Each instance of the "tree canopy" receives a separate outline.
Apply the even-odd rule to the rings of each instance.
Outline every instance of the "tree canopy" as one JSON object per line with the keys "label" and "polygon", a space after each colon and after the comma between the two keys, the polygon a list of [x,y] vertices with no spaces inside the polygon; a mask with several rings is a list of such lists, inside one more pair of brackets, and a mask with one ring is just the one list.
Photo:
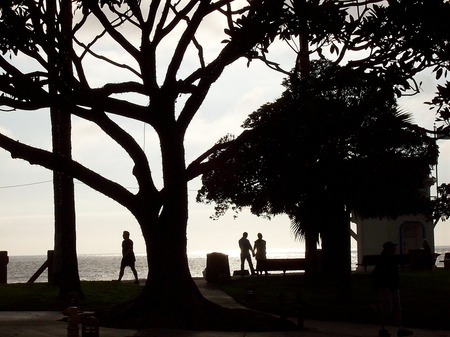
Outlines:
{"label": "tree canopy", "polygon": [[[282,328],[267,317],[257,321],[218,308],[202,298],[190,275],[186,251],[187,244],[186,231],[188,215],[187,182],[221,164],[224,157],[210,155],[226,151],[231,158],[250,132],[245,132],[233,141],[214,146],[190,163],[186,162],[184,136],[212,87],[226,68],[238,59],[245,58],[252,62],[259,60],[278,71],[284,71],[285,66],[270,59],[270,44],[279,37],[287,41],[298,55],[297,67],[308,78],[309,57],[330,57],[334,63],[345,63],[345,67],[373,73],[401,89],[419,90],[412,75],[429,67],[437,67],[436,73],[448,66],[448,2],[443,0],[342,1],[202,0],[173,1],[147,0],[6,0],[0,2],[0,106],[9,112],[54,109],[59,113],[74,116],[97,126],[127,154],[132,165],[129,173],[135,180],[138,189],[132,191],[88,166],[58,152],[42,149],[0,133],[0,146],[16,158],[68,175],[112,199],[130,211],[139,223],[145,240],[149,270],[142,296],[109,317],[114,324],[199,329],[224,329],[224,315],[232,316],[233,328]],[[162,188],[155,182],[154,167],[137,140],[117,121],[117,117],[142,122],[153,130],[157,140],[154,145],[161,162]],[[217,41],[209,41],[200,33],[209,31],[208,18],[220,26],[221,34]],[[70,3],[74,5],[73,20],[69,28],[65,23],[67,12],[62,10]],[[96,75],[99,68],[115,75],[111,81]],[[50,81],[56,87],[50,91]]]}
{"label": "tree canopy", "polygon": [[[279,99],[254,111],[242,126],[254,134],[243,142],[233,157],[228,157],[219,167],[202,176],[203,186],[198,195],[200,201],[216,201],[216,215],[221,215],[233,204],[237,209],[248,207],[257,215],[269,216],[286,213],[298,221],[321,216],[327,208],[326,199],[330,198],[346,207],[347,211],[354,211],[366,217],[390,216],[395,217],[401,214],[430,211],[428,203],[424,202],[423,195],[432,165],[436,164],[437,150],[434,140],[422,129],[415,127],[408,115],[398,110],[393,89],[385,80],[360,72],[320,67],[323,62],[317,62],[313,80],[309,80],[303,92],[296,80],[286,82],[287,89]],[[329,221],[314,220],[315,224],[326,225]]]}
{"label": "tree canopy", "polygon": [[[129,174],[135,179],[138,189],[130,191],[127,187],[62,153],[40,148],[0,133],[0,146],[13,156],[77,179],[93,189],[109,197],[130,211],[140,225],[146,246],[148,269],[147,281],[141,296],[131,303],[101,317],[104,322],[121,326],[155,326],[206,329],[229,329],[225,316],[232,317],[235,329],[251,326],[257,329],[264,329],[260,318],[252,319],[241,313],[231,313],[205,300],[196,287],[190,275],[186,251],[187,245],[186,230],[188,215],[187,181],[203,172],[203,167],[197,163],[186,170],[184,138],[189,125],[203,103],[211,87],[221,75],[225,68],[240,58],[256,59],[278,34],[283,16],[283,2],[263,1],[242,2],[238,1],[127,1],[13,0],[0,3],[0,106],[9,112],[51,109],[62,116],[74,116],[96,125],[129,156],[132,166]],[[159,153],[162,171],[162,187],[157,187],[150,160],[139,142],[120,123],[117,117],[138,121],[152,128],[158,142],[154,147]],[[217,41],[205,42],[203,32],[209,32],[208,18],[222,26]],[[73,20],[68,30],[62,8],[72,2],[74,6]],[[287,326],[264,316],[268,328]],[[108,81],[96,75],[96,68],[109,71]]]}

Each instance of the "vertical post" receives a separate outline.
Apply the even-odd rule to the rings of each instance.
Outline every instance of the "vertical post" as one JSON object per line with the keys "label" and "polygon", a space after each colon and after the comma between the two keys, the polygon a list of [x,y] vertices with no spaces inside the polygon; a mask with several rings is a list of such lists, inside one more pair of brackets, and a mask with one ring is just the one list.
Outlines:
{"label": "vertical post", "polygon": [[67,337],[79,337],[79,329],[78,325],[80,322],[80,318],[78,314],[78,308],[76,307],[69,307],[63,311],[64,314],[68,316],[67,335]]}
{"label": "vertical post", "polygon": [[297,314],[297,324],[299,328],[304,328],[304,314],[303,295],[303,290],[301,289],[299,289],[296,294],[296,298]]}
{"label": "vertical post", "polygon": [[7,283],[7,265],[9,262],[8,252],[6,251],[0,251],[0,283]]}
{"label": "vertical post", "polygon": [[82,321],[82,337],[99,337],[99,323],[97,319],[95,317],[91,316],[86,316]]}
{"label": "vertical post", "polygon": [[48,282],[49,284],[53,284],[54,278],[53,264],[54,258],[54,250],[48,250],[47,253],[47,259],[48,267],[47,265],[48,271]]}

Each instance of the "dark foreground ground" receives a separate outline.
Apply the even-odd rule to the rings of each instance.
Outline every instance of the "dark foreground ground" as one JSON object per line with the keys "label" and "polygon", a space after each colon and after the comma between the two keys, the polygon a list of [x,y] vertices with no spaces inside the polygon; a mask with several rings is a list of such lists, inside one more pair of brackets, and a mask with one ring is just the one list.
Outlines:
{"label": "dark foreground ground", "polygon": [[[280,337],[284,336],[323,337],[364,337],[377,336],[378,327],[375,323],[358,322],[352,317],[345,317],[352,314],[348,308],[341,310],[340,316],[345,319],[339,320],[327,318],[328,313],[324,312],[324,320],[313,319],[306,314],[304,318],[304,328],[296,331],[280,332],[234,332],[184,331],[155,329],[143,330],[127,330],[100,328],[100,337],[168,337],[172,336],[195,337],[226,337],[230,336],[243,337]],[[278,296],[281,290],[285,292],[287,297],[291,296],[286,287],[292,289],[292,281],[298,291],[298,275],[290,275],[286,277],[273,275],[268,278],[260,277],[238,278],[229,284],[219,286],[229,293],[240,292],[240,295],[233,295],[240,303],[230,296],[224,291],[200,279],[196,280],[197,284],[205,297],[224,306],[234,308],[253,306],[263,306],[264,300],[257,298],[264,298],[268,296]],[[450,272],[440,270],[429,274],[406,273],[402,275],[402,283],[407,282],[409,290],[403,289],[405,295],[403,299],[407,306],[415,298],[417,307],[422,308],[422,317],[437,315],[438,321],[445,319],[450,322],[449,306],[450,292]],[[0,311],[0,337],[46,337],[67,336],[67,323],[62,321],[63,315],[58,311]],[[352,305],[357,310],[367,310],[374,315],[373,298],[369,275],[361,274],[357,278],[359,292],[368,291],[365,296],[361,293],[359,297],[365,297],[367,303],[359,308]],[[423,328],[416,328],[424,325],[423,320],[411,327],[415,336],[432,337],[450,337],[449,329]],[[319,292],[326,298],[331,295],[324,285],[315,284],[323,291]],[[414,315],[415,309],[405,307],[405,315],[409,320]],[[316,296],[312,290],[307,296],[303,291],[302,296],[303,301],[307,301],[308,296]],[[248,297],[249,284],[254,292],[252,296]],[[396,336],[396,328],[390,328],[392,336]],[[321,300],[316,298],[315,302],[320,304]],[[443,307],[436,306],[445,303]],[[291,317],[294,321],[297,317]],[[411,324],[405,324],[409,328]],[[334,304],[328,306],[336,307]]]}

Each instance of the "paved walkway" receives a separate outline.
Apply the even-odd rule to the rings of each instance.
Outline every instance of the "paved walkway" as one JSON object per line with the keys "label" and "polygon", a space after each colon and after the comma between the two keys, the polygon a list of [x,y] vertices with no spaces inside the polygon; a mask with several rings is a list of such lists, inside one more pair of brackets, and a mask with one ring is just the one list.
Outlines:
{"label": "paved walkway", "polygon": [[[100,337],[222,337],[342,337],[377,337],[378,327],[373,325],[315,321],[305,320],[305,330],[286,332],[236,332],[186,331],[162,329],[151,329],[138,331],[106,328],[100,327]],[[67,323],[61,321],[63,315],[59,312],[0,312],[0,337],[62,337],[67,336]],[[242,307],[226,294],[200,279],[196,281],[203,295],[212,301],[227,307],[236,308]],[[425,337],[450,337],[450,331],[435,331],[414,329],[414,336]],[[391,328],[392,336],[396,336],[396,330]]]}

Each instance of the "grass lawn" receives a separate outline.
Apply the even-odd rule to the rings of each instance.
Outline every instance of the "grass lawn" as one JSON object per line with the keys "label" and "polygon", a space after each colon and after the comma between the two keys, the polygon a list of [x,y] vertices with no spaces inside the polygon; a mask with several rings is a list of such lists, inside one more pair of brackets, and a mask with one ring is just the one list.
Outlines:
{"label": "grass lawn", "polygon": [[[288,301],[299,303],[305,319],[329,320],[368,323],[377,323],[376,297],[372,287],[371,273],[353,273],[351,297],[344,303],[337,303],[336,294],[330,281],[322,278],[306,281],[303,274],[271,275],[267,276],[236,278],[230,282],[217,285],[247,307],[280,315],[280,294]],[[412,328],[441,329],[450,330],[450,270],[439,269],[432,272],[419,272],[405,271],[400,273],[401,294],[405,326]],[[67,307],[69,303],[57,299],[58,289],[43,282],[34,284],[0,284],[0,310],[61,310]],[[86,299],[80,301],[78,308],[87,311],[96,311],[135,298],[143,288],[127,282],[96,281],[88,282],[83,281],[82,286]],[[248,290],[252,290],[255,296],[248,296]]]}
{"label": "grass lawn", "polygon": [[[245,306],[279,315],[281,311],[280,300],[280,295],[296,307],[301,307],[304,319],[329,320],[378,324],[377,303],[377,298],[373,288],[371,273],[354,273],[351,280],[352,284],[351,296],[343,303],[338,303],[336,299],[336,293],[330,280],[317,279],[306,281],[303,274],[280,275],[240,278],[219,286],[225,291]],[[431,329],[450,329],[450,270],[439,269],[432,272],[420,271],[405,271],[400,273],[400,292],[403,310],[404,326]],[[255,296],[249,296],[246,290],[252,290]],[[295,311],[290,313],[295,316]]]}
{"label": "grass lawn", "polygon": [[[59,289],[46,283],[26,284],[19,283],[15,284],[0,284],[0,311],[25,311],[29,310],[46,311],[58,311],[66,308],[69,304],[67,300],[62,300],[58,299],[58,293]],[[85,311],[95,311],[107,308],[115,304],[127,301],[134,298],[142,291],[142,287],[126,282],[96,281],[81,281],[82,289],[85,295],[85,299],[79,301],[78,307]]]}

